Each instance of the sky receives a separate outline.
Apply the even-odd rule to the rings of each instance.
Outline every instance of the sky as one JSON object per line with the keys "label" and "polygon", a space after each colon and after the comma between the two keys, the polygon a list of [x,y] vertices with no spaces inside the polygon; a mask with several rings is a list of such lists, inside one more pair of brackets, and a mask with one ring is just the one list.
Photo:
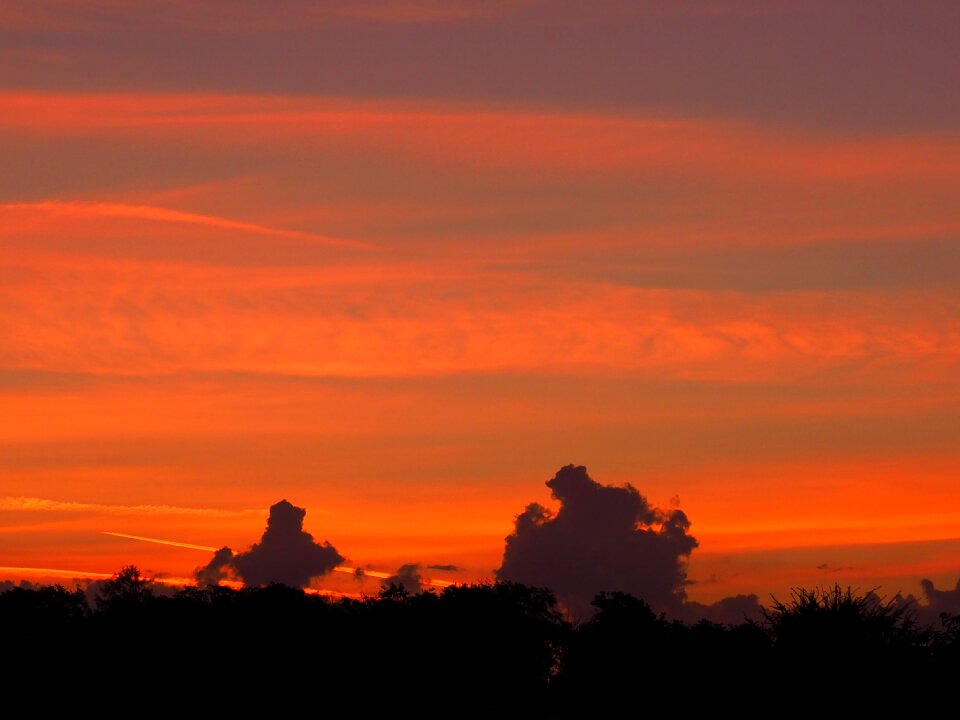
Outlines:
{"label": "sky", "polygon": [[960,107],[959,4],[951,1],[555,0],[149,1],[0,0],[0,564],[2,577],[37,578],[32,568],[108,574],[131,562],[152,573],[183,577],[210,560],[209,552],[104,535],[108,531],[242,551],[260,538],[269,507],[283,498],[307,510],[304,528],[356,566],[390,572],[410,563],[459,567],[428,572],[451,582],[493,578],[507,537],[529,502],[558,507],[544,483],[567,464],[585,465],[602,485],[632,484],[657,507],[681,507],[699,544],[689,557],[687,596],[706,603],[736,593],[783,594],[793,585],[841,582],[916,594],[921,577],[952,587],[960,573]]}

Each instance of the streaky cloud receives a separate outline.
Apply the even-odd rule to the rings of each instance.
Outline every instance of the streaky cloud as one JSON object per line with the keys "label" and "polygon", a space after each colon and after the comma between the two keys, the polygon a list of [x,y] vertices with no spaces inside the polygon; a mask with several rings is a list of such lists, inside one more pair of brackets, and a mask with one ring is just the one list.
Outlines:
{"label": "streaky cloud", "polygon": [[88,512],[113,514],[226,516],[247,515],[260,512],[254,509],[228,509],[145,504],[141,505],[122,505],[67,501],[45,498],[21,496],[9,496],[0,498],[0,511],[19,512]]}
{"label": "streaky cloud", "polygon": [[336,238],[299,231],[272,227],[239,221],[217,216],[188,212],[153,206],[109,202],[43,201],[32,203],[12,203],[0,204],[0,211],[34,211],[71,216],[139,219],[148,221],[189,224],[283,238],[303,240],[335,247],[361,249],[369,247],[366,243]]}

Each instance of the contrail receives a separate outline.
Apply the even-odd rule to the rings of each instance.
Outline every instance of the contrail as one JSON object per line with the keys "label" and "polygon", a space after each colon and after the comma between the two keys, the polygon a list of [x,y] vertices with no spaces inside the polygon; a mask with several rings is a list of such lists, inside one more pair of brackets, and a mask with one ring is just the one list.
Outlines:
{"label": "contrail", "polygon": [[[121,533],[103,531],[103,534],[111,536],[189,549],[211,552],[217,552],[219,548],[148,537]],[[362,569],[346,566],[338,566],[333,569],[336,572],[367,576],[379,579],[387,579],[394,576],[390,573],[379,571]],[[432,579],[422,578],[423,583],[435,587],[443,588],[451,586],[453,582]]]}
{"label": "contrail", "polygon": [[376,578],[385,579],[391,577],[391,573],[353,568],[346,566],[339,566],[333,569],[337,572],[348,573],[356,575],[368,576]]}
{"label": "contrail", "polygon": [[[381,579],[387,579],[394,576],[393,574],[380,571],[353,568],[346,566],[339,566],[333,569],[337,572],[356,574]],[[421,578],[421,582],[435,587],[445,588],[455,584],[449,581],[438,580],[425,578]]]}
{"label": "contrail", "polygon": [[[16,576],[27,575],[82,580],[112,579],[116,575],[109,573],[61,569],[10,566],[0,566],[0,573],[11,573]],[[170,577],[154,577],[143,578],[149,582],[176,587],[196,586],[196,582],[193,578]],[[347,597],[355,599],[361,599],[362,595],[358,593],[352,593],[333,590],[306,588],[304,593],[333,597]],[[236,581],[224,580],[221,584],[234,589],[239,589],[243,587],[242,583]]]}
{"label": "contrail", "polygon": [[[21,575],[37,575],[75,579],[113,579],[116,575],[111,573],[45,568],[0,566],[0,573],[9,572]],[[195,584],[194,580],[188,578],[168,577],[148,577],[143,578],[154,583],[177,586],[183,586]]]}
{"label": "contrail", "polygon": [[72,579],[110,579],[114,574],[83,571],[57,569],[24,567],[0,566],[0,572],[7,573],[41,575],[56,577],[66,577]]}
{"label": "contrail", "polygon": [[160,539],[134,535],[105,531],[101,534],[117,537],[142,541],[159,544],[211,552],[217,552],[219,548],[179,542]]}

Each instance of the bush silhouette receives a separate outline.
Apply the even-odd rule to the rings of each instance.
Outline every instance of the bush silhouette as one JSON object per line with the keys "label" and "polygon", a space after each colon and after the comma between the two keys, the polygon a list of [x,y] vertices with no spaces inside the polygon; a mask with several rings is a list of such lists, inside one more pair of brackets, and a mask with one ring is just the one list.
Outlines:
{"label": "bush silhouette", "polygon": [[765,622],[773,644],[774,660],[778,670],[775,680],[779,687],[810,687],[845,699],[847,710],[887,709],[890,702],[906,700],[922,680],[930,677],[935,633],[916,624],[911,607],[895,599],[886,600],[872,591],[866,593],[836,584],[832,587],[793,590],[788,601],[773,600],[772,607],[765,612]]}
{"label": "bush silhouette", "polygon": [[777,649],[805,658],[809,653],[822,653],[827,650],[842,652],[847,659],[872,657],[891,651],[901,651],[915,642],[917,629],[908,606],[894,600],[886,601],[873,592],[863,593],[836,584],[831,588],[793,589],[790,600],[783,602],[774,597],[772,607],[763,612]]}

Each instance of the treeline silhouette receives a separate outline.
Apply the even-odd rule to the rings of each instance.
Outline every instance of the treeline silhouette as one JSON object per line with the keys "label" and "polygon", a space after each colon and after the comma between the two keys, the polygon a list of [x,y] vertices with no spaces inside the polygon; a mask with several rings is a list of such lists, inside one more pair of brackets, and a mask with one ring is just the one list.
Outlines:
{"label": "treeline silhouette", "polygon": [[368,599],[330,599],[281,585],[237,590],[216,586],[159,592],[131,566],[96,587],[92,602],[83,589],[68,590],[61,586],[15,587],[0,594],[0,635],[5,649],[2,681],[8,689],[47,691],[39,696],[106,701],[120,714],[148,709],[220,710],[323,713],[332,702],[354,708],[358,717],[444,714],[462,717],[582,718],[608,714],[639,716],[652,712],[683,712],[697,707],[769,713],[772,702],[796,708],[821,701],[858,710],[883,707],[893,700],[928,697],[932,689],[953,687],[960,665],[960,617],[943,617],[939,627],[922,627],[912,620],[909,607],[840,587],[795,591],[789,600],[775,602],[761,622],[684,624],[654,613],[643,600],[619,592],[597,595],[591,619],[574,624],[563,616],[551,591],[506,582],[453,586],[438,592],[410,593],[394,584]]}

